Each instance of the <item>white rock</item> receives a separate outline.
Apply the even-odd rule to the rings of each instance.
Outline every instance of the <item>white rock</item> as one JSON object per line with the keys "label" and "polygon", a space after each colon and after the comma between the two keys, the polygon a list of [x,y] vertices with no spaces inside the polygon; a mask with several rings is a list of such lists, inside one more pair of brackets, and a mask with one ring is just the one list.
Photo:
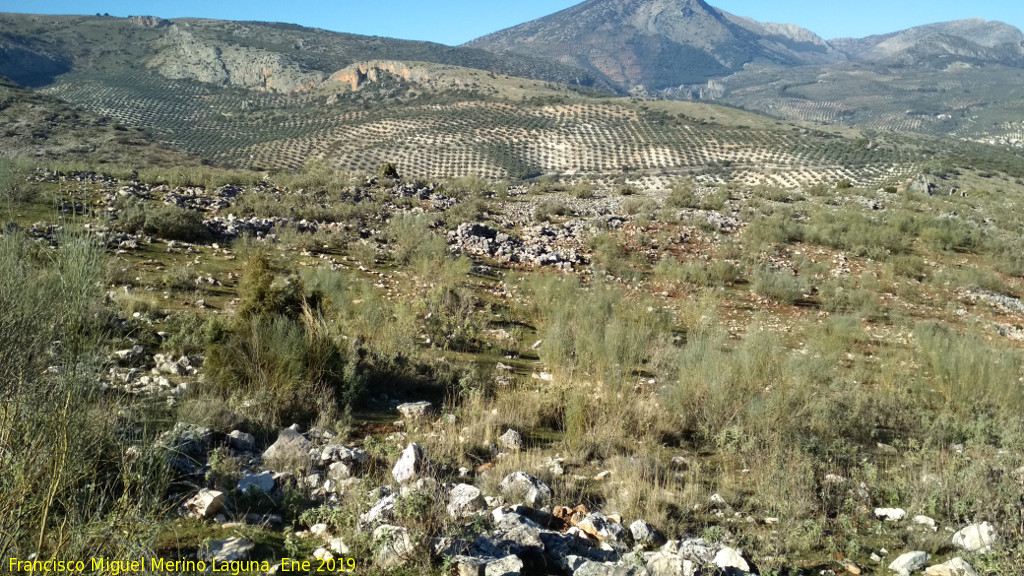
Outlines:
{"label": "white rock", "polygon": [[514,555],[510,555],[498,560],[488,563],[485,569],[485,576],[516,576],[520,574],[524,565],[523,561]]}
{"label": "white rock", "polygon": [[953,545],[970,552],[988,553],[992,551],[992,546],[998,542],[999,538],[998,534],[993,526],[987,522],[983,522],[980,524],[975,524],[966,527],[954,534],[952,541]]}
{"label": "white rock", "polygon": [[716,566],[722,569],[735,568],[745,572],[750,572],[750,567],[742,555],[742,551],[728,547],[723,547],[714,557],[713,562]]}
{"label": "white rock", "polygon": [[248,556],[255,546],[253,543],[237,538],[230,539],[212,542],[209,546],[209,552],[211,557],[220,562],[232,562],[245,560]]}
{"label": "white rock", "polygon": [[348,554],[350,550],[344,542],[342,538],[335,538],[330,540],[329,545],[329,549],[333,552],[337,554],[342,555]]}
{"label": "white rock", "polygon": [[510,450],[518,452],[523,448],[524,444],[521,435],[516,431],[512,429],[508,429],[503,435],[499,437],[499,441],[502,445]]}
{"label": "white rock", "polygon": [[518,471],[510,474],[503,479],[499,486],[500,493],[507,501],[512,502],[520,501],[533,508],[541,508],[549,502],[553,495],[551,489],[542,481],[522,471]]}
{"label": "white rock", "polygon": [[228,442],[231,447],[241,452],[251,452],[256,450],[256,442],[255,437],[251,434],[237,430],[234,430],[228,434]]}
{"label": "white rock", "polygon": [[901,576],[909,576],[924,567],[930,557],[928,553],[921,551],[916,551],[903,554],[897,558],[887,567]]}
{"label": "white rock", "polygon": [[398,483],[403,484],[414,480],[419,477],[425,467],[426,461],[423,449],[419,445],[411,442],[402,453],[399,459],[394,466],[392,472],[393,476]]}
{"label": "white rock", "polygon": [[382,525],[375,529],[372,536],[374,547],[377,551],[375,557],[377,567],[384,570],[388,570],[402,565],[411,559],[414,549],[411,539],[407,530],[402,527],[387,525]]}
{"label": "white rock", "polygon": [[268,493],[274,490],[275,484],[273,473],[268,470],[257,473],[250,473],[243,476],[240,480],[237,487],[238,491],[244,493],[257,492]]}
{"label": "white rock", "polygon": [[903,519],[906,515],[906,511],[899,508],[874,508],[874,514],[878,519],[889,522],[897,522]]}
{"label": "white rock", "polygon": [[431,403],[427,401],[419,401],[421,402],[406,403],[398,406],[397,409],[405,420],[416,420],[428,417],[433,414],[434,411]]}
{"label": "white rock", "polygon": [[626,532],[625,528],[618,524],[609,520],[604,514],[597,512],[593,512],[586,515],[577,525],[580,530],[592,537],[596,538],[601,541],[618,541],[624,536]]}
{"label": "white rock", "polygon": [[927,516],[921,515],[917,515],[911,521],[916,525],[925,526],[933,531],[937,531],[937,526],[935,520]]}
{"label": "white rock", "polygon": [[945,563],[932,566],[925,570],[926,576],[978,576],[975,570],[969,564],[957,556]]}
{"label": "white rock", "polygon": [[223,492],[213,490],[203,489],[185,504],[190,516],[201,518],[210,518],[214,516],[223,508],[224,500],[224,496]]}
{"label": "white rock", "polygon": [[322,523],[318,523],[310,527],[309,530],[310,533],[316,536],[322,536],[328,533],[329,528],[327,524]]}
{"label": "white rock", "polygon": [[292,426],[281,431],[276,441],[263,454],[264,461],[276,463],[275,465],[288,467],[293,466],[308,468],[311,463],[309,455],[311,444],[304,436]]}
{"label": "white rock", "polygon": [[447,508],[449,513],[452,517],[459,518],[469,516],[478,511],[483,510],[486,506],[486,502],[479,489],[474,486],[467,484],[458,484],[449,491],[449,502]]}

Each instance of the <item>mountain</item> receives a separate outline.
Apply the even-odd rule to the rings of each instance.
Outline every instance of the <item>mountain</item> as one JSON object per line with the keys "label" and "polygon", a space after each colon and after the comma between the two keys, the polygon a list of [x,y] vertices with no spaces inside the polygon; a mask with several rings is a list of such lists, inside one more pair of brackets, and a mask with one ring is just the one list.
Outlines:
{"label": "mountain", "polygon": [[860,39],[836,39],[829,43],[855,61],[895,65],[918,66],[943,66],[955,61],[974,64],[995,63],[1019,67],[1024,66],[1024,33],[1012,26],[1001,22],[978,19],[970,19],[926,25],[888,34],[872,36]]}
{"label": "mountain", "polygon": [[589,0],[555,14],[473,40],[465,45],[498,53],[540,56],[580,67],[630,87],[642,86],[655,90],[702,82],[736,72],[753,63],[786,66],[833,63],[844,60],[845,56],[812,32],[789,24],[761,23],[724,12],[700,0]]}
{"label": "mountain", "polygon": [[0,14],[0,74],[22,85],[37,88],[49,86],[68,73],[102,73],[117,70],[149,70],[171,79],[195,80],[209,84],[284,93],[306,91],[330,83],[332,74],[353,65],[372,60],[409,61],[464,67],[605,91],[617,91],[615,84],[600,75],[579,68],[528,55],[497,55],[480,49],[453,47],[431,43],[338,33],[287,24],[190,19],[167,20],[145,16],[122,18],[91,16],[68,16]]}

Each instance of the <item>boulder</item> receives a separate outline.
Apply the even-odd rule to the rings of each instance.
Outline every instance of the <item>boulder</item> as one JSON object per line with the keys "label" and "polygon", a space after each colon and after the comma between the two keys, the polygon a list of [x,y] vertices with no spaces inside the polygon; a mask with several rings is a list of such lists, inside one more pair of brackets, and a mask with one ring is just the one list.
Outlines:
{"label": "boulder", "polygon": [[211,558],[219,562],[234,562],[246,560],[255,546],[253,543],[239,538],[228,539],[211,542],[209,546],[209,554]]}
{"label": "boulder", "polygon": [[276,441],[263,454],[264,461],[271,464],[276,468],[309,468],[311,464],[309,453],[311,446],[310,442],[299,432],[293,428],[287,428],[281,431]]}
{"label": "boulder", "polygon": [[189,516],[200,518],[212,518],[223,508],[224,500],[224,496],[223,492],[205,489],[201,489],[197,494],[186,503],[185,507]]}
{"label": "boulder", "polygon": [[499,443],[506,448],[515,452],[522,450],[524,446],[523,440],[520,434],[516,431],[512,429],[508,429],[503,435],[499,437]]}
{"label": "boulder", "polygon": [[988,553],[992,551],[992,547],[998,542],[999,538],[998,534],[994,527],[987,522],[981,522],[983,523],[970,525],[955,533],[952,539],[953,545],[969,552],[980,553]]}
{"label": "boulder", "polygon": [[426,466],[426,459],[424,451],[418,444],[410,443],[401,454],[400,458],[395,464],[392,470],[393,476],[398,483],[404,484],[414,480],[420,476]]}
{"label": "boulder", "polygon": [[921,551],[915,551],[903,554],[898,557],[888,566],[889,570],[895,572],[900,576],[909,576],[924,567],[930,557],[928,553]]}
{"label": "boulder", "polygon": [[449,493],[449,502],[447,508],[450,515],[456,518],[461,518],[472,515],[476,512],[482,510],[486,507],[486,502],[483,497],[480,490],[474,486],[467,484],[458,484],[451,489]]}
{"label": "boulder", "polygon": [[522,471],[517,471],[506,476],[499,485],[499,491],[506,500],[512,502],[521,502],[533,508],[540,508],[546,505],[551,499],[553,495],[551,489],[542,481]]}
{"label": "boulder", "polygon": [[405,528],[391,525],[380,525],[374,531],[372,537],[374,547],[376,551],[375,560],[376,567],[383,570],[389,570],[404,565],[412,556],[414,549],[409,533]]}
{"label": "boulder", "polygon": [[926,576],[978,576],[976,571],[963,559],[956,557],[942,564],[935,565],[928,568],[925,571]]}

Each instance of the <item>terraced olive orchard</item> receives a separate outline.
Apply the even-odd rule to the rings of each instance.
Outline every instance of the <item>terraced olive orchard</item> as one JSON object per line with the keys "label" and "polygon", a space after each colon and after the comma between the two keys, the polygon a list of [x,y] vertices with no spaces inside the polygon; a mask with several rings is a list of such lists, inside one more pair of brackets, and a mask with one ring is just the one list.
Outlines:
{"label": "terraced olive orchard", "polygon": [[651,103],[622,99],[583,99],[532,83],[517,102],[489,95],[484,84],[438,90],[392,78],[354,92],[282,95],[221,88],[137,71],[113,75],[77,73],[66,76],[46,92],[123,123],[143,127],[158,140],[220,164],[265,170],[297,168],[311,161],[322,161],[346,171],[371,171],[390,161],[405,175],[428,178],[479,176],[496,180],[529,178],[543,174],[700,173],[713,166],[724,176],[751,184],[802,186],[845,179],[865,185],[881,185],[913,172],[924,159],[916,142],[905,136],[887,135],[875,141],[848,138],[829,131],[771,122],[733,110],[689,103]]}

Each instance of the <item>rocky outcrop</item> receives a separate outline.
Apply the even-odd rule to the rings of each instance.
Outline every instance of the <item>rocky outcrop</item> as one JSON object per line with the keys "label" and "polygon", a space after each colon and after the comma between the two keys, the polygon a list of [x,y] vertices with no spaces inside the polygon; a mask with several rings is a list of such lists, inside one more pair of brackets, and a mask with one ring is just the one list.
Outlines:
{"label": "rocky outcrop", "polygon": [[147,66],[163,76],[172,79],[187,79],[206,83],[266,91],[288,93],[312,90],[321,86],[326,78],[322,72],[305,70],[284,55],[255,48],[207,42],[198,38],[185,28],[175,25],[170,27],[166,35],[157,42],[159,53],[148,62]]}
{"label": "rocky outcrop", "polygon": [[347,85],[354,91],[358,91],[366,82],[375,83],[379,82],[388,75],[400,78],[404,81],[426,82],[430,80],[428,72],[423,69],[411,67],[402,62],[386,60],[374,60],[354,64],[336,72],[330,76],[330,81]]}

